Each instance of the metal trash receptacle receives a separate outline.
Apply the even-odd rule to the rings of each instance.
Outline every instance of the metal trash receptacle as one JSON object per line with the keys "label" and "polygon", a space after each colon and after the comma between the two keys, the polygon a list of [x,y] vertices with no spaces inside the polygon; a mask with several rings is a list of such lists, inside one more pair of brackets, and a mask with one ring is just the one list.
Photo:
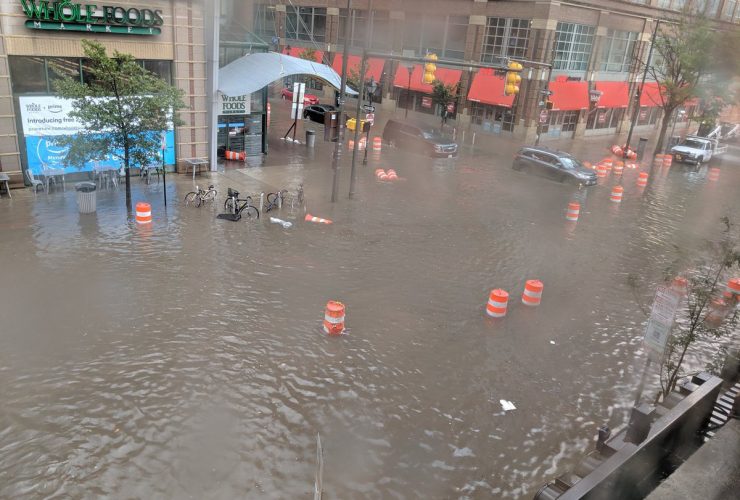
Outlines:
{"label": "metal trash receptacle", "polygon": [[91,182],[80,182],[75,184],[76,195],[79,211],[81,213],[94,213],[96,210],[96,201],[97,187],[95,183]]}
{"label": "metal trash receptacle", "polygon": [[315,143],[316,137],[315,131],[311,130],[307,130],[306,133],[306,145],[311,148],[315,147]]}

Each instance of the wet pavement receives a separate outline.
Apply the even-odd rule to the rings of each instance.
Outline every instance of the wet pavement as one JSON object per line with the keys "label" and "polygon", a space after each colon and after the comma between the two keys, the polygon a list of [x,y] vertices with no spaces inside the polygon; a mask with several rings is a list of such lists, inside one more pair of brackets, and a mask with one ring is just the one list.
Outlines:
{"label": "wet pavement", "polygon": [[[0,497],[229,498],[308,498],[313,490],[316,434],[320,432],[325,451],[324,498],[531,498],[540,485],[577,462],[602,423],[621,424],[625,420],[644,361],[641,340],[646,318],[637,301],[649,302],[665,268],[679,256],[675,246],[693,251],[719,232],[719,217],[740,213],[738,148],[723,160],[719,182],[708,181],[706,166],[697,172],[681,165],[655,170],[648,188],[636,187],[637,169],[584,190],[511,170],[512,148],[495,154],[465,150],[458,159],[430,160],[386,148],[359,171],[356,199],[347,200],[349,170],[345,155],[338,203],[331,204],[330,147],[320,141],[315,151],[274,140],[263,167],[236,166],[196,179],[196,184],[214,183],[220,192],[215,206],[186,207],[179,201],[194,186],[189,176],[168,176],[169,207],[163,209],[161,185],[134,181],[134,200],[152,202],[153,224],[139,227],[125,214],[123,191],[100,191],[96,215],[78,215],[73,190],[34,197],[28,190],[0,200],[0,253],[2,257],[0,382],[3,404],[0,414]],[[293,191],[305,185],[307,207],[285,206],[276,216],[295,223],[290,229],[261,220],[232,222],[216,220],[228,186],[253,195],[283,188]],[[332,298],[347,305],[347,336],[327,337],[321,330],[324,304]],[[490,288],[506,288],[511,296],[507,318],[492,321],[483,312]],[[519,300],[526,279],[540,279],[545,284],[541,307],[525,308]],[[375,181],[374,169],[394,167],[402,179],[393,183]],[[569,200],[581,201],[580,221],[572,225],[564,216]],[[690,362],[700,368],[713,347],[702,342]],[[625,190],[621,204],[609,202],[610,187],[621,181]],[[305,211],[334,221],[333,225],[302,222]],[[636,295],[628,284],[628,275],[636,275],[643,288]],[[517,409],[504,413],[499,400],[512,401]]]}

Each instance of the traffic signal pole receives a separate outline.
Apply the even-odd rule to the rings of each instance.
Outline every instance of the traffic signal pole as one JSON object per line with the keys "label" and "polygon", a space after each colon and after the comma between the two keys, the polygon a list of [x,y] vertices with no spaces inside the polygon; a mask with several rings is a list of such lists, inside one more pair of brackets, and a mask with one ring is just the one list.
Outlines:
{"label": "traffic signal pole", "polygon": [[[338,135],[332,159],[333,179],[332,186],[331,203],[336,202],[338,196],[340,164],[343,146],[345,126],[343,112],[343,107],[345,96],[347,76],[348,54],[349,50],[348,41],[349,37],[345,35],[343,50],[341,80],[337,115],[339,120],[338,127]],[[349,14],[351,0],[347,0],[347,11]]]}
{"label": "traffic signal pole", "polygon": [[[354,196],[356,191],[356,181],[357,174],[356,163],[357,151],[358,151],[361,123],[365,123],[360,118],[360,113],[365,83],[365,75],[367,64],[367,58],[366,53],[363,53],[360,69],[360,79],[357,98],[356,113],[354,136],[354,144],[352,154],[349,197],[351,200]],[[366,143],[366,149],[368,146]]]}

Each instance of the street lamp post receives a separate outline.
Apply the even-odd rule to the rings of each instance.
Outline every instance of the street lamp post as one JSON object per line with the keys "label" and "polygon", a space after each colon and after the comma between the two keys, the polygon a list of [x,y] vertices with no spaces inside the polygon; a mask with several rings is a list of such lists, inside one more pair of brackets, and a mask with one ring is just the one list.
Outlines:
{"label": "street lamp post", "polygon": [[406,100],[405,119],[408,118],[408,114],[410,97],[410,86],[412,73],[414,66],[413,64],[410,64],[406,66],[408,71],[408,82],[407,87]]}
{"label": "street lamp post", "polygon": [[[332,184],[331,202],[336,202],[338,194],[340,165],[342,154],[345,128],[343,108],[345,97],[347,78],[347,64],[349,48],[348,43],[348,33],[345,33],[342,55],[342,67],[339,100],[337,108],[337,115],[339,120],[338,127],[338,135],[332,158],[333,179]],[[351,0],[347,0],[347,12],[349,16]]]}
{"label": "street lamp post", "polygon": [[647,76],[648,70],[660,23],[660,20],[656,20],[655,26],[651,40],[650,46],[644,68],[641,85],[635,95],[632,118],[625,146],[623,149],[624,156],[626,157],[630,148],[630,144],[634,129],[638,116],[640,108],[640,95],[643,90]]}
{"label": "street lamp post", "polygon": [[[377,91],[378,85],[372,76],[370,80],[366,86],[366,93],[368,97],[369,105],[370,109],[370,113],[375,113],[372,109],[373,101],[373,94]],[[370,135],[370,128],[368,126],[366,136],[366,142],[363,161],[363,165],[367,165],[367,160],[368,150],[370,146],[369,133]]]}

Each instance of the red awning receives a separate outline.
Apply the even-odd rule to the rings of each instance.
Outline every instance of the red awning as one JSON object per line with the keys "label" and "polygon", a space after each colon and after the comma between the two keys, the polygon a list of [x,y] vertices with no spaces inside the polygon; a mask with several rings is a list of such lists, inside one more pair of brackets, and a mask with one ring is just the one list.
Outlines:
{"label": "red awning", "polygon": [[[413,71],[411,75],[410,86],[410,90],[431,94],[433,91],[432,85],[427,85],[422,82],[423,72],[422,65],[414,65]],[[446,85],[455,85],[459,83],[461,77],[462,71],[458,70],[443,68],[438,67],[435,73],[436,79],[442,82]],[[403,64],[399,64],[395,75],[394,86],[404,88],[409,88],[408,69]]]}
{"label": "red awning", "polygon": [[500,106],[511,107],[515,96],[508,96],[504,95],[504,77],[495,75],[492,69],[481,69],[475,75],[467,98],[471,101]]}
{"label": "red awning", "polygon": [[[290,47],[289,51],[287,47],[283,50],[283,54],[289,55],[293,57],[296,57],[300,58],[301,54],[308,50],[312,50],[302,47]],[[323,59],[324,53],[323,51],[314,49],[315,55],[315,62],[322,63]]]}
{"label": "red awning", "polygon": [[[376,82],[380,82],[385,62],[383,59],[372,58],[368,58],[367,65],[367,70],[365,76],[367,81],[372,77]],[[349,55],[347,69],[349,73],[350,68],[359,73],[361,62],[361,57],[357,55]],[[337,73],[341,75],[343,55],[341,54],[336,54],[333,62],[332,67]]]}
{"label": "red awning", "polygon": [[659,85],[657,82],[646,82],[644,86],[640,96],[640,106],[647,107],[651,107],[662,106],[663,104],[660,94]]}
{"label": "red awning", "polygon": [[549,100],[553,102],[553,111],[569,111],[585,109],[589,109],[589,96],[588,83],[584,81],[575,81],[557,80],[549,83],[548,87],[552,94]]}
{"label": "red awning", "polygon": [[627,108],[629,100],[628,95],[629,82],[596,82],[595,87],[596,90],[603,92],[597,104],[597,108]]}

